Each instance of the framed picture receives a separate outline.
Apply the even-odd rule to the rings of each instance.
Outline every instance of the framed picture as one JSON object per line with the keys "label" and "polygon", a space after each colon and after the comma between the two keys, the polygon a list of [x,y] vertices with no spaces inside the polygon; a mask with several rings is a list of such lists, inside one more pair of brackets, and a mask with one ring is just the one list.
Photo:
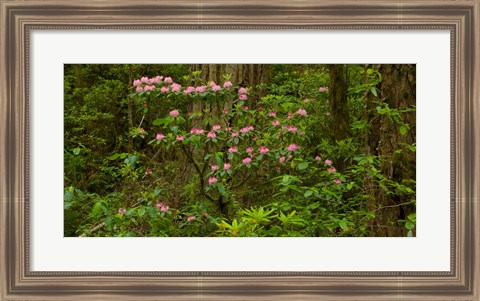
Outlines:
{"label": "framed picture", "polygon": [[[480,294],[478,280],[480,268],[479,235],[478,143],[479,13],[479,0],[450,2],[332,1],[268,1],[176,3],[172,1],[144,1],[137,3],[110,1],[1,1],[1,111],[0,183],[1,203],[0,300],[227,300],[479,300]],[[254,132],[254,146],[242,145],[246,155],[237,160],[246,181],[257,176],[278,177],[283,184],[291,180],[281,168],[289,168],[299,175],[315,167],[313,174],[322,174],[321,186],[293,186],[302,196],[286,202],[288,206],[326,196],[320,193],[355,191],[362,174],[355,179],[323,153],[303,152],[302,138],[268,140],[269,130],[282,125],[285,132],[309,131],[305,119],[323,114],[322,122],[328,123],[336,92],[326,74],[333,78],[334,66],[341,66],[341,74],[361,77],[358,86],[348,86],[351,99],[372,99],[380,94],[376,74],[386,68],[391,72],[408,74],[417,101],[400,113],[379,101],[371,109],[397,129],[402,138],[415,126],[416,135],[391,152],[415,151],[413,167],[409,169],[413,191],[406,182],[378,181],[397,187],[387,191],[393,195],[408,194],[408,202],[392,205],[404,209],[402,221],[375,225],[393,229],[370,235],[366,218],[389,204],[366,208],[365,218],[331,205],[332,224],[310,227],[314,219],[299,219],[285,230],[280,227],[296,208],[264,207],[276,211],[266,219],[279,219],[258,230],[247,217],[259,211],[244,198],[244,215],[212,221],[210,233],[191,226],[210,221],[209,212],[228,212],[230,193],[240,195],[228,181],[228,170],[235,170],[235,152],[217,151],[201,163],[187,143],[200,143],[195,134],[208,143],[237,129],[245,137]],[[182,188],[201,182],[199,193],[218,201],[213,209],[183,210],[175,201],[159,199],[160,190],[142,199],[101,195],[91,204],[93,210],[86,224],[77,224],[74,210],[83,210],[72,199],[84,195],[70,180],[76,176],[86,179],[86,187],[106,185],[78,167],[89,162],[76,160],[87,150],[94,126],[82,136],[74,133],[98,111],[85,111],[74,102],[87,99],[92,88],[95,99],[114,99],[115,84],[125,85],[129,98],[118,96],[118,109],[132,112],[130,131],[120,140],[155,157],[156,146],[183,149],[194,179],[197,167],[197,181],[181,183]],[[296,88],[295,97],[252,103],[246,101],[262,93],[227,79],[200,78],[192,88],[198,97],[233,96],[233,103],[224,102],[216,114],[237,123],[206,122],[188,133],[189,128],[208,119],[204,114],[195,122],[195,111],[167,102],[178,96],[179,102],[191,97],[186,76],[178,87],[166,77],[185,67],[202,72],[201,64],[234,66],[260,64],[284,74],[280,86],[295,82],[287,74],[313,74],[315,94],[307,95],[308,84]],[[92,86],[99,73],[138,68],[127,81],[110,81],[104,86]],[[150,183],[148,178],[169,161],[156,159],[135,170],[135,183]],[[135,160],[129,152],[109,152],[102,172],[109,174],[109,162],[120,161],[129,169]],[[156,224],[143,233],[141,215],[153,218],[171,218],[171,228]],[[241,114],[263,114],[268,122],[262,128],[261,118],[252,119],[262,131],[250,129]],[[163,102],[158,116],[146,115],[156,98],[172,92],[172,97]],[[262,158],[272,158],[272,169],[247,173]],[[354,165],[375,164],[366,157],[356,157]],[[243,190],[244,195],[263,193],[253,185]],[[413,123],[397,117],[396,113],[413,114]],[[321,113],[311,102],[325,100]],[[194,122],[183,129],[180,118]],[[290,118],[300,120],[297,128],[289,123]],[[405,75],[390,81],[401,85]],[[168,74],[153,74],[153,66]],[[164,184],[180,188],[179,181]],[[407,165],[408,157],[402,157],[399,164]],[[362,124],[356,123],[354,130],[361,131]],[[102,133],[109,127],[97,125]],[[362,125],[375,127],[373,121]],[[292,100],[292,106],[280,107]],[[128,222],[136,227],[122,227]]]}

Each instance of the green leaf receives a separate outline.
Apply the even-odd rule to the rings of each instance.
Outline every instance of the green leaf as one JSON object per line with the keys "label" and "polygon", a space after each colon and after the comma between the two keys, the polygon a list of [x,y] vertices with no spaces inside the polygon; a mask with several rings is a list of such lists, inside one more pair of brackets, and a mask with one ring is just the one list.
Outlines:
{"label": "green leaf", "polygon": [[373,95],[377,97],[377,95],[378,97],[377,92],[375,87],[371,87],[370,91],[371,91]]}
{"label": "green leaf", "polygon": [[81,150],[78,146],[76,149],[75,147],[72,151],[74,155],[79,155]]}
{"label": "green leaf", "polygon": [[308,190],[304,193],[304,197],[308,197],[312,195],[313,193],[313,191],[312,190]]}
{"label": "green leaf", "polygon": [[339,223],[339,225],[344,231],[348,231],[350,230],[348,226],[347,221],[343,219],[343,221],[342,219]]}
{"label": "green leaf", "polygon": [[222,196],[227,196],[227,194],[225,188],[222,184],[218,184],[217,186],[219,191]]}
{"label": "green leaf", "polygon": [[407,128],[403,125],[401,126],[400,126],[399,130],[401,135],[406,135],[407,131]]}
{"label": "green leaf", "polygon": [[303,170],[307,169],[309,164],[308,162],[302,162],[298,164],[298,169]]}
{"label": "green leaf", "polygon": [[102,202],[96,202],[94,206],[93,207],[91,215],[94,217],[96,217],[101,213],[102,209]]}
{"label": "green leaf", "polygon": [[410,230],[414,229],[415,228],[415,224],[410,221],[408,221],[405,223],[405,227]]}
{"label": "green leaf", "polygon": [[410,229],[407,234],[407,237],[413,237],[413,233]]}

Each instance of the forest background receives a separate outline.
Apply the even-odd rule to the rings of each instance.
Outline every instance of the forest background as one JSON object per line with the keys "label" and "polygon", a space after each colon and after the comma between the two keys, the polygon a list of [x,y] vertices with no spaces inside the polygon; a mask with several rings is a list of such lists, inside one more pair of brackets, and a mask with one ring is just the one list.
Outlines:
{"label": "forest background", "polygon": [[385,236],[415,236],[415,209],[415,65],[294,65],[232,64],[110,65],[64,65],[64,236]]}

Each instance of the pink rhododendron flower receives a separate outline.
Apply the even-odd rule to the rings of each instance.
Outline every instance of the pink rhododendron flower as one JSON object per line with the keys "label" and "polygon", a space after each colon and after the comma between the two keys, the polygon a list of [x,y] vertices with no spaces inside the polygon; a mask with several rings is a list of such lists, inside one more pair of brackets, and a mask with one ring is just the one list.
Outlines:
{"label": "pink rhododendron flower", "polygon": [[163,206],[163,202],[158,202],[158,204],[157,202],[155,206],[158,207],[162,207]]}
{"label": "pink rhododendron flower", "polygon": [[158,140],[162,140],[165,136],[161,133],[157,133],[156,135],[156,139]]}
{"label": "pink rhododendron flower", "polygon": [[118,211],[119,214],[125,214],[126,213],[126,209],[122,208],[119,208]]}
{"label": "pink rhododendron flower", "polygon": [[214,132],[210,132],[207,134],[207,138],[215,139],[216,138],[216,134]]}
{"label": "pink rhododendron flower", "polygon": [[287,129],[288,131],[293,133],[297,132],[298,129],[294,126],[284,126],[281,128]]}
{"label": "pink rhododendron flower", "polygon": [[269,111],[269,116],[272,117],[276,117],[276,115],[277,117],[276,112],[272,111],[270,113]]}
{"label": "pink rhododendron flower", "polygon": [[319,92],[324,92],[328,91],[328,87],[324,86],[323,86],[319,88]]}
{"label": "pink rhododendron flower", "polygon": [[164,86],[160,89],[162,93],[166,93],[169,92],[169,87],[168,86]]}
{"label": "pink rhododendron flower", "polygon": [[163,78],[162,76],[156,76],[155,78],[151,78],[150,81],[151,83],[156,84],[160,82]]}
{"label": "pink rhododendron flower", "polygon": [[145,173],[147,175],[148,175],[152,174],[152,170],[148,169],[147,169]]}
{"label": "pink rhododendron flower", "polygon": [[289,112],[286,118],[289,119],[292,117],[293,113],[291,112]]}
{"label": "pink rhododendron flower", "polygon": [[301,115],[302,116],[306,116],[307,115],[307,111],[303,109],[299,109],[297,112],[297,114]]}
{"label": "pink rhododendron flower", "polygon": [[198,135],[203,134],[204,130],[202,129],[192,128],[190,132],[192,134],[196,134]]}
{"label": "pink rhododendron flower", "polygon": [[337,171],[336,170],[334,167],[329,168],[327,169],[329,173],[333,173]]}
{"label": "pink rhododendron flower", "polygon": [[224,163],[223,170],[227,170],[230,169],[231,165],[230,163]]}
{"label": "pink rhododendron flower", "polygon": [[215,177],[209,177],[208,182],[210,185],[215,183],[219,180]]}
{"label": "pink rhododendron flower", "polygon": [[214,164],[216,165],[212,165],[211,168],[211,170],[214,171],[218,170],[218,165]]}
{"label": "pink rhododendron flower", "polygon": [[232,132],[231,136],[234,137],[239,136],[239,133],[237,132]]}
{"label": "pink rhododendron flower", "polygon": [[242,161],[242,163],[246,165],[250,164],[252,160],[250,159],[252,158],[246,157],[248,158],[244,158]]}
{"label": "pink rhododendron flower", "polygon": [[179,134],[176,138],[176,140],[181,141],[183,141],[184,140],[184,136],[180,135]]}
{"label": "pink rhododendron flower", "polygon": [[195,91],[195,88],[191,86],[187,87],[189,88],[184,89],[184,94],[189,94]]}
{"label": "pink rhododendron flower", "polygon": [[247,90],[246,89],[242,87],[242,89],[241,87],[238,91],[238,94],[243,94],[247,93]]}
{"label": "pink rhododendron flower", "polygon": [[149,82],[149,78],[147,77],[143,77],[139,80],[143,83],[148,83]]}
{"label": "pink rhododendron flower", "polygon": [[169,115],[172,117],[178,117],[179,115],[179,111],[177,110],[174,110],[170,111]]}
{"label": "pink rhododendron flower", "polygon": [[166,77],[164,80],[165,83],[169,84],[173,83],[173,81],[171,77]]}
{"label": "pink rhododendron flower", "polygon": [[337,178],[333,180],[336,184],[340,184],[342,181],[338,178]]}
{"label": "pink rhododendron flower", "polygon": [[299,149],[299,146],[295,144],[290,144],[287,149],[289,150],[287,151],[295,151]]}
{"label": "pink rhododendron flower", "polygon": [[214,85],[210,88],[212,88],[212,91],[217,92],[215,91],[220,91],[221,90],[221,86],[217,85]]}
{"label": "pink rhododendron flower", "polygon": [[332,161],[330,160],[325,160],[325,165],[326,165],[330,166],[332,163]]}
{"label": "pink rhododendron flower", "polygon": [[225,130],[227,131],[231,131],[232,129],[232,127],[226,127]]}
{"label": "pink rhododendron flower", "polygon": [[211,81],[209,85],[211,85],[209,86],[213,88],[213,87],[217,85],[213,80],[212,83]]}
{"label": "pink rhododendron flower", "polygon": [[240,130],[241,133],[247,133],[255,129],[254,128],[253,126],[247,126],[241,129]]}
{"label": "pink rhododendron flower", "polygon": [[229,153],[234,153],[238,152],[237,148],[235,147],[230,147],[228,150]]}
{"label": "pink rhododendron flower", "polygon": [[232,87],[232,83],[230,81],[226,81],[225,83],[224,81],[223,87],[226,88]]}
{"label": "pink rhododendron flower", "polygon": [[246,150],[247,153],[249,153],[253,152],[253,147],[247,147]]}
{"label": "pink rhododendron flower", "polygon": [[134,80],[133,83],[134,86],[140,86],[141,85],[141,81],[137,79],[138,80]]}
{"label": "pink rhododendron flower", "polygon": [[241,94],[239,97],[240,100],[247,100],[248,98],[249,97],[245,94]]}
{"label": "pink rhododendron flower", "polygon": [[136,92],[142,92],[143,90],[144,89],[140,86],[137,86],[136,88]]}
{"label": "pink rhododendron flower", "polygon": [[204,92],[206,91],[207,87],[208,86],[199,86],[195,88],[195,91],[199,93]]}
{"label": "pink rhododendron flower", "polygon": [[212,129],[215,131],[219,131],[221,128],[221,126],[219,125],[213,125]]}
{"label": "pink rhododendron flower", "polygon": [[160,210],[161,212],[165,212],[169,210],[169,206],[165,205],[161,207]]}
{"label": "pink rhododendron flower", "polygon": [[259,148],[259,152],[262,154],[268,153],[269,151],[269,149],[263,146],[260,146]]}
{"label": "pink rhododendron flower", "polygon": [[151,91],[156,87],[153,85],[148,85],[144,87],[144,90],[147,91]]}
{"label": "pink rhododendron flower", "polygon": [[173,83],[171,86],[172,93],[173,92],[179,92],[181,88],[181,85],[177,83]]}
{"label": "pink rhododendron flower", "polygon": [[321,157],[320,156],[316,156],[314,159],[317,161],[321,161]]}
{"label": "pink rhododendron flower", "polygon": [[284,163],[286,160],[287,159],[283,156],[282,155],[279,159],[280,164],[281,163]]}
{"label": "pink rhododendron flower", "polygon": [[272,122],[272,126],[279,126],[280,125],[280,121],[276,120]]}
{"label": "pink rhododendron flower", "polygon": [[187,218],[187,222],[189,222],[196,219],[196,217],[194,216],[190,216]]}

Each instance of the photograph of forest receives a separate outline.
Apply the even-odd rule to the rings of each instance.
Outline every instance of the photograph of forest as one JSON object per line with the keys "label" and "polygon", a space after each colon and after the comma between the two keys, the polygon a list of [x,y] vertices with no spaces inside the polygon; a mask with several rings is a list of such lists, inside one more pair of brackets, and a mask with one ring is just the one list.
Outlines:
{"label": "photograph of forest", "polygon": [[416,232],[416,64],[212,64],[64,64],[64,237],[414,237]]}

